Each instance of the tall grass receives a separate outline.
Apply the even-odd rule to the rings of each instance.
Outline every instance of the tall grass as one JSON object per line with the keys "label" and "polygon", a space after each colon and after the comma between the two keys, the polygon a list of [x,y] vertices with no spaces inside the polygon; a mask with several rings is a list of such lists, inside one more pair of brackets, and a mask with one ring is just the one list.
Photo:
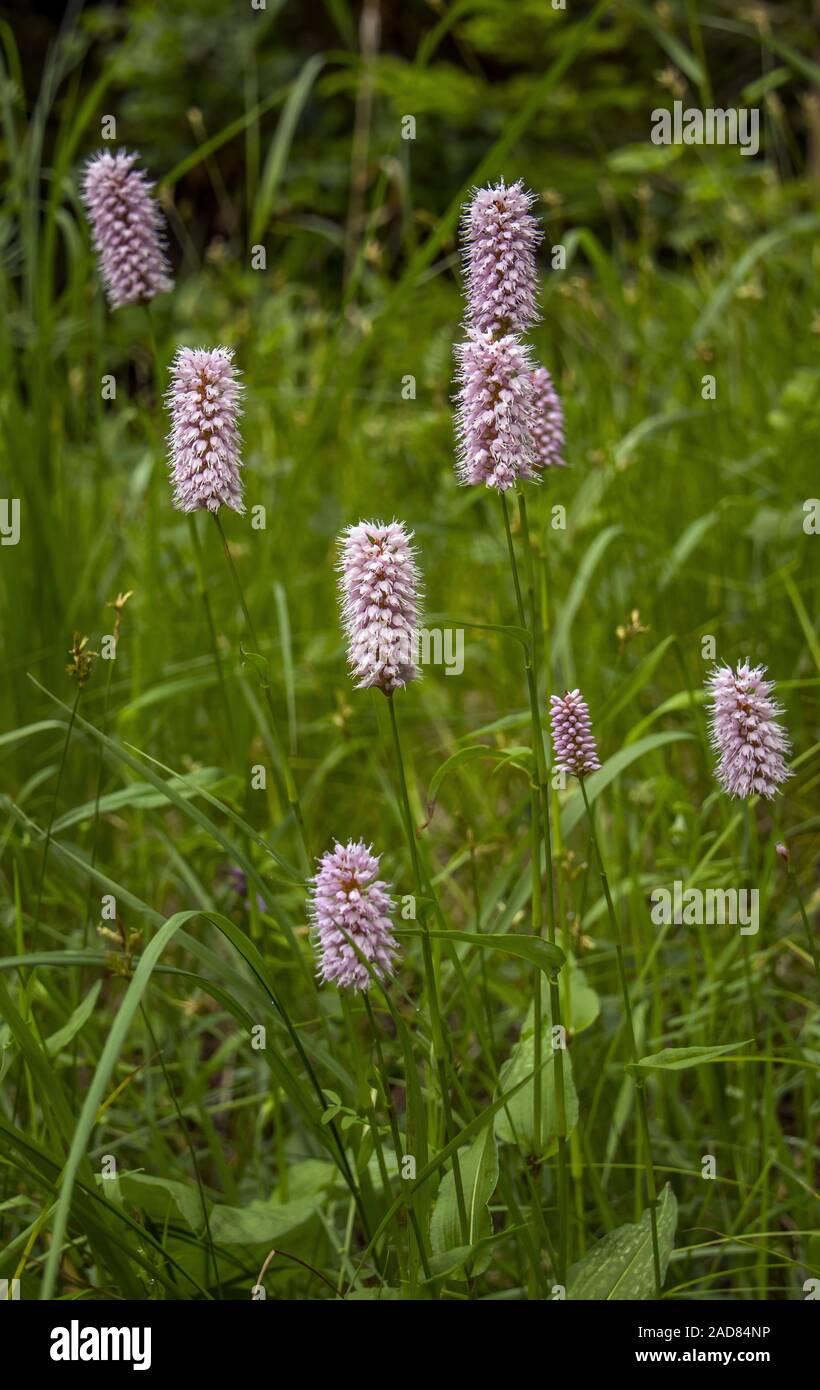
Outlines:
{"label": "tall grass", "polygon": [[[294,229],[275,221],[307,111],[334,99],[317,60],[263,101],[249,79],[244,117],[193,140],[183,167],[152,169],[171,199],[191,170],[214,179],[225,135],[247,142],[234,239],[200,258],[178,204],[170,213],[185,256],[177,291],[153,305],[154,353],[141,310],[105,311],[77,197],[79,161],[94,147],[115,66],[87,80],[80,51],[58,43],[35,101],[27,96],[12,35],[4,30],[3,133],[8,165],[0,260],[2,496],[21,499],[21,541],[0,551],[3,648],[0,1024],[0,1277],[20,1277],[24,1297],[248,1298],[260,1279],[270,1298],[550,1298],[618,1296],[599,1282],[601,1240],[633,1268],[630,1296],[656,1295],[644,1176],[651,1147],[665,1299],[796,1299],[820,1268],[816,1215],[818,1019],[811,941],[817,914],[818,570],[802,504],[816,492],[817,369],[811,349],[814,213],[803,180],[783,177],[774,144],[752,168],[733,150],[690,149],[659,170],[643,146],[611,156],[596,190],[595,228],[578,220],[571,200],[544,203],[548,243],[567,246],[568,268],[545,275],[535,353],[552,370],[566,407],[569,468],[527,494],[527,514],[509,511],[510,539],[526,576],[517,607],[505,533],[490,496],[457,488],[452,470],[451,347],[460,311],[454,224],[463,190],[490,176],[527,177],[527,137],[600,31],[601,6],[575,23],[536,90],[434,208],[395,207],[389,181],[373,177],[345,290],[310,280],[315,236],[343,247],[345,226]],[[402,518],[417,534],[431,624],[464,629],[464,674],[435,667],[394,706],[350,689],[335,606],[334,539],[343,525],[375,513]],[[265,529],[232,514],[222,519],[243,605],[213,526],[193,536],[169,503],[160,384],[177,343],[233,345],[246,380],[246,501],[265,507]],[[305,863],[284,769],[291,768],[311,854],[348,835],[374,842],[399,902],[415,900],[417,915],[397,920],[403,952],[398,979],[350,1000],[317,985],[305,911]],[[786,705],[795,772],[777,803],[732,804],[716,790],[701,706],[712,636],[719,659],[765,661]],[[545,724],[548,693],[581,685],[594,711],[603,769],[585,784],[623,942],[638,1065],[630,1055],[615,943],[581,790],[560,787],[543,768],[523,671],[537,613],[535,723]],[[648,895],[678,879],[693,887],[757,887],[761,931],[653,924]],[[99,658],[79,700],[64,668],[75,629],[100,652],[117,594],[131,590],[113,664]],[[550,1037],[559,1020],[568,1030],[562,1124]],[[776,57],[797,82],[817,71],[784,41]],[[713,39],[705,22],[684,45],[697,70]],[[249,270],[250,238],[268,244],[268,271]],[[660,42],[647,7],[631,6],[646,42]],[[553,884],[537,827],[550,815]],[[327,62],[355,67],[355,34]],[[764,37],[748,32],[749,54],[769,53]],[[677,244],[660,232],[674,203]],[[442,34],[418,54],[419,80]],[[286,244],[291,275],[279,274],[276,249]],[[635,1113],[638,1078],[649,1130]]]}

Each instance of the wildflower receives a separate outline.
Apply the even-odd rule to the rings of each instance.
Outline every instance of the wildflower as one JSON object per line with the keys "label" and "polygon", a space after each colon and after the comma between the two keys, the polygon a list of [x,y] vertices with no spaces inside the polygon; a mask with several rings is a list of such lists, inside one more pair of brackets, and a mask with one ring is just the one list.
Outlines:
{"label": "wildflower", "polygon": [[180,347],[171,366],[172,382],[166,397],[171,411],[172,427],[169,437],[174,504],[182,512],[191,512],[205,508],[215,513],[223,504],[242,514],[245,509],[242,497],[240,439],[238,428],[239,403],[243,388],[229,348],[199,349]]}
{"label": "wildflower", "polygon": [[578,689],[561,696],[552,695],[550,701],[550,712],[552,736],[557,768],[581,777],[596,770],[600,767],[595,740],[592,734],[589,710]]}
{"label": "wildflower", "polygon": [[343,623],[348,639],[348,657],[350,668],[359,688],[378,687],[387,697],[421,675],[414,659],[418,621],[420,573],[416,564],[412,538],[401,523],[394,520],[387,524],[379,522],[361,522],[348,528],[340,539],[340,593]]}
{"label": "wildflower", "polygon": [[345,846],[339,843],[321,857],[318,874],[312,879],[311,914],[315,926],[320,954],[318,973],[322,980],[359,991],[368,990],[372,982],[372,975],[358,955],[351,942],[370,964],[373,972],[380,980],[393,973],[398,944],[392,934],[391,915],[396,909],[388,890],[390,885],[376,877],[380,860],[364,842],[350,842]]}
{"label": "wildflower", "polygon": [[536,447],[531,428],[531,415],[534,390],[532,365],[527,347],[511,334],[495,340],[490,332],[474,332],[456,349],[459,385],[456,429],[459,445],[457,469],[461,483],[482,484],[502,492],[514,486],[519,479],[533,479],[536,471],[535,461]]}
{"label": "wildflower", "polygon": [[566,466],[563,456],[564,436],[563,408],[550,374],[546,368],[539,365],[532,374],[533,390],[531,408],[530,427],[534,445],[534,463],[538,469]]}
{"label": "wildflower", "polygon": [[711,743],[719,756],[716,772],[718,782],[729,795],[744,798],[759,794],[771,799],[790,774],[784,760],[790,749],[788,736],[778,720],[783,708],[770,698],[775,683],[764,679],[766,666],[751,667],[747,660],[733,671],[729,666],[715,667],[705,684],[712,699],[710,718]]}
{"label": "wildflower", "polygon": [[109,305],[114,309],[131,304],[150,302],[154,297],[174,288],[165,251],[165,235],[162,214],[153,194],[154,186],[143,171],[134,168],[138,155],[121,150],[113,154],[107,151],[95,155],[87,165],[83,185],[83,198],[92,228],[94,246],[99,256],[101,275]]}
{"label": "wildflower", "polygon": [[465,267],[468,321],[474,329],[499,334],[524,331],[537,321],[535,249],[542,236],[537,219],[529,211],[536,197],[525,189],[522,180],[507,187],[502,180],[498,185],[476,190],[464,210],[462,228],[465,241]]}

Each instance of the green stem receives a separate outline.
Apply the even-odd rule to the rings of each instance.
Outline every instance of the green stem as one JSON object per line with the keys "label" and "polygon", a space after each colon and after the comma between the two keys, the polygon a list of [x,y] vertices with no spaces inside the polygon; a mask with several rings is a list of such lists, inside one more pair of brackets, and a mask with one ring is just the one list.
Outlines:
{"label": "green stem", "polygon": [[[598,839],[594,816],[588,798],[584,776],[578,778],[590,827],[591,836],[598,864],[609,918],[615,940],[616,956],[632,1063],[637,1063],[639,1059],[625,965],[622,934],[619,920],[616,914]],[[645,1174],[650,1215],[655,1280],[657,1297],[661,1298],[662,1284],[656,1210],[657,1195],[643,1078],[635,1070],[635,1081],[641,1129],[646,1158]]]}
{"label": "green stem", "polygon": [[[425,916],[423,911],[421,915],[422,933],[421,939],[435,1055],[447,1140],[455,1134],[451,1109],[443,1026],[441,1019],[432,948]],[[402,748],[393,695],[387,697],[401,793],[401,803],[407,840],[411,856],[418,898],[424,898],[427,891],[436,899],[431,883],[426,884],[418,851],[408,790]],[[456,1150],[453,1154],[453,1172],[457,1203],[463,1239],[467,1243],[469,1230],[459,1156]]]}
{"label": "green stem", "polygon": [[236,736],[223,665],[219,651],[209,590],[207,585],[201,540],[195,514],[191,513],[187,515],[195,561],[200,595],[205,613],[225,717],[229,741],[234,750],[234,756],[237,757]]}
{"label": "green stem", "polygon": [[809,952],[813,961],[816,977],[820,980],[820,967],[818,963],[818,957],[810,924],[805,907],[797,876],[793,867],[789,861],[788,870],[788,876],[793,888],[806,934]]}
{"label": "green stem", "polygon": [[[276,714],[269,682],[264,678],[261,685],[269,711],[271,734],[277,761],[277,778],[280,773],[284,781],[284,793],[297,825],[306,866],[310,867],[311,862],[301,805],[289,763],[279,736]],[[245,598],[243,589],[218,512],[213,514],[236,590],[247,629],[256,654],[262,656],[254,625]]]}
{"label": "green stem", "polygon": [[[502,510],[519,622],[530,634],[530,646],[525,661],[525,674],[529,700],[531,724],[539,796],[532,801],[539,843],[533,879],[538,875],[537,901],[533,905],[533,930],[541,935],[540,840],[543,835],[547,876],[547,936],[553,945],[556,941],[555,898],[551,840],[550,799],[534,662],[535,634],[537,621],[534,572],[525,497],[519,493],[518,499],[528,578],[528,595],[530,602],[530,620],[526,615],[506,499],[501,493]],[[558,1136],[558,1194],[559,1216],[557,1279],[565,1285],[569,1251],[569,1189],[566,1101],[563,1046],[554,1049],[554,1074]],[[539,973],[534,992],[534,1017],[536,1024],[534,1039],[534,1063],[536,1078],[540,1078],[541,1056],[541,981]],[[551,1023],[555,1027],[562,1028],[560,994],[557,982],[549,979]],[[534,1116],[534,1133],[541,1137],[540,1083],[534,1083],[534,1102],[538,1090],[537,1123]]]}
{"label": "green stem", "polygon": [[[398,1168],[401,1175],[403,1156],[403,1148],[395,1110],[390,1098],[387,1079],[388,1075],[379,1031],[368,993],[364,991],[363,998],[376,1050],[378,1065],[374,1072],[387,1114]],[[431,1271],[423,1238],[417,1215],[411,1201],[408,1208],[411,1223],[419,1255],[426,1279],[431,1277]],[[386,1194],[389,1189],[385,1187]]]}

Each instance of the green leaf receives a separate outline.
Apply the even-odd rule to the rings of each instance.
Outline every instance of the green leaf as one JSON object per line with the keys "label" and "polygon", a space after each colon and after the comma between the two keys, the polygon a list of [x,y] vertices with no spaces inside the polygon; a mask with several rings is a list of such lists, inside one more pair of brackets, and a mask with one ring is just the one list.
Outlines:
{"label": "green leaf", "polygon": [[[510,1091],[526,1076],[532,1077],[495,1116],[495,1133],[500,1141],[518,1145],[525,1157],[535,1152],[536,1142],[533,1125],[534,1111],[535,1024],[534,1005],[530,1004],[519,1039],[499,1075],[499,1088],[503,1091]],[[547,981],[542,981],[542,1023],[541,1056],[550,1063],[542,1069],[541,1086],[541,1158],[555,1152],[560,1131],[555,1086],[555,1073],[557,1054],[552,1047],[552,1022],[551,1003]],[[579,1108],[569,1051],[565,1049],[562,1056],[565,1107],[566,1135],[570,1134],[577,1123]]]}
{"label": "green leaf", "polygon": [[[175,1207],[186,1223],[197,1235],[201,1234],[205,1225],[202,1203],[199,1191],[196,1187],[176,1180],[155,1176],[141,1172],[119,1174],[117,1181],[122,1196],[128,1206],[133,1207],[159,1224],[164,1224],[168,1217],[169,1206]],[[112,1180],[95,1175],[103,1193],[110,1186]]]}
{"label": "green leaf", "polygon": [[612,700],[606,705],[597,721],[598,727],[603,727],[631,702],[648,681],[672,644],[676,640],[674,635],[670,635],[665,638],[650,652],[642,660],[621,685]]}
{"label": "green leaf", "polygon": [[[473,1248],[492,1234],[492,1225],[488,1205],[497,1185],[499,1172],[497,1149],[492,1126],[488,1126],[478,1136],[470,1148],[460,1154],[460,1167],[467,1220],[466,1247],[458,1208],[453,1170],[447,1172],[442,1180],[431,1218],[430,1235],[433,1254],[440,1256],[458,1249],[467,1251],[460,1263],[461,1271]],[[476,1274],[481,1271],[473,1265],[471,1273]]]}
{"label": "green leaf", "polygon": [[262,173],[257,199],[253,212],[250,238],[252,244],[258,242],[267,227],[287,160],[297,123],[319,73],[327,60],[324,54],[318,53],[308,58],[288,93]]}
{"label": "green leaf", "polygon": [[[650,1212],[646,1209],[638,1223],[621,1226],[596,1243],[568,1272],[567,1300],[607,1301],[644,1300],[655,1296],[655,1283]],[[673,1248],[677,1217],[677,1201],[668,1183],[664,1188],[657,1206],[658,1238],[662,1281],[665,1276]]]}
{"label": "green leaf", "polygon": [[65,1047],[80,1031],[91,1015],[101,988],[102,981],[97,981],[92,987],[84,999],[73,1012],[65,1025],[45,1040],[45,1049],[49,1056],[53,1057]]}
{"label": "green leaf", "polygon": [[278,1205],[266,1200],[255,1201],[241,1208],[219,1205],[213,1207],[210,1216],[211,1235],[215,1243],[226,1245],[274,1244],[310,1219],[316,1213],[316,1202],[310,1198],[304,1198]]}
{"label": "green leaf", "polygon": [[[497,934],[434,930],[425,933],[435,939],[442,939],[475,946],[489,950],[496,950],[522,958],[550,975],[561,969],[566,958],[562,950],[541,938],[533,936],[522,936],[505,933]],[[400,936],[423,936],[422,930],[396,928],[396,934]]]}
{"label": "green leaf", "polygon": [[[680,731],[668,731],[649,736],[622,748],[604,763],[601,768],[586,779],[587,795],[591,806],[602,791],[635,761],[645,754],[676,741],[690,740],[694,737],[691,733]],[[561,839],[566,839],[584,814],[584,803],[580,790],[571,797],[561,815]]]}
{"label": "green leaf", "polygon": [[492,632],[508,636],[519,642],[528,652],[531,644],[530,632],[525,628],[520,626],[507,624],[492,624],[472,622],[457,618],[447,616],[439,618],[440,622],[449,624],[458,628],[467,628],[475,630]]}
{"label": "green leaf", "polygon": [[498,748],[483,744],[463,746],[446,759],[435,772],[429,784],[427,796],[427,807],[428,819],[433,815],[439,790],[446,777],[459,766],[480,758],[486,758],[497,762],[502,765],[512,762],[517,764],[519,760],[533,757],[532,750],[527,747]]}
{"label": "green leaf", "polygon": [[698,545],[703,537],[719,520],[719,513],[713,510],[693,520],[684,530],[665,559],[658,582],[658,591],[663,592],[669,585],[690,554]]}
{"label": "green leaf", "polygon": [[670,1070],[677,1070],[689,1068],[713,1061],[739,1048],[751,1045],[754,1040],[711,1046],[696,1046],[676,1048],[668,1048],[642,1058],[636,1063],[630,1065],[634,1069],[649,1070],[653,1069]]}

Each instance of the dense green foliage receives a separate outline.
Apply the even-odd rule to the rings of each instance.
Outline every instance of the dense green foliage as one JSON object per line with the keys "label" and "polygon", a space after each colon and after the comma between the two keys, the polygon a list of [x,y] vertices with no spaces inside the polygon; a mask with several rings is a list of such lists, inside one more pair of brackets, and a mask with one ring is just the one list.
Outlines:
{"label": "dense green foliage", "polygon": [[[547,234],[536,355],[552,372],[565,404],[568,467],[528,493],[542,716],[549,692],[582,687],[606,765],[594,796],[598,831],[626,941],[627,968],[650,1123],[667,1298],[802,1298],[805,1279],[820,1276],[816,1194],[820,1044],[815,976],[795,889],[817,920],[818,537],[804,531],[804,502],[817,493],[817,281],[818,69],[801,5],[741,16],[734,3],[574,4],[556,12],[543,0],[383,4],[380,38],[347,1],[248,5],[132,2],[71,15],[62,36],[32,15],[1,27],[4,209],[0,223],[0,497],[21,500],[21,540],[0,550],[3,680],[0,689],[0,1277],[20,1276],[25,1297],[247,1298],[271,1248],[268,1297],[552,1298],[566,1240],[570,1297],[654,1296],[644,1165],[611,928],[577,789],[551,789],[561,993],[578,1115],[569,1138],[569,1214],[560,1222],[553,1067],[543,1072],[544,1144],[531,1142],[534,963],[494,944],[432,938],[449,1067],[439,1070],[420,938],[407,934],[397,981],[364,1003],[316,986],[298,839],[279,782],[264,673],[301,796],[312,858],[341,838],[371,840],[398,898],[415,893],[386,701],[349,684],[335,598],[335,536],[359,517],[398,517],[416,532],[429,624],[465,630],[464,673],[435,666],[397,699],[419,855],[441,906],[399,926],[531,940],[531,732],[518,618],[498,498],[457,486],[453,469],[452,352],[461,314],[457,210],[472,185],[505,175],[536,189]],[[246,502],[266,509],[264,530],[230,513],[223,521],[262,649],[254,654],[214,524],[203,514],[196,535],[171,505],[165,457],[167,366],[177,344],[234,346],[245,381]],[[78,194],[80,170],[113,112],[120,144],[140,150],[168,215],[177,289],[150,307],[107,311]],[[775,803],[732,803],[716,788],[701,701],[712,636],[718,660],[765,662],[786,708],[795,772]],[[650,112],[673,101],[761,107],[762,151],[650,145]],[[760,890],[760,932],[652,923],[649,894],[672,883]],[[74,631],[98,654],[83,690],[64,672]],[[398,1176],[396,1151],[416,1158],[416,1183]],[[122,616],[115,663],[101,652]],[[456,1176],[473,1198],[464,1228]],[[567,269],[549,269],[556,245],[567,248]],[[793,876],[774,852],[787,843]]]}

